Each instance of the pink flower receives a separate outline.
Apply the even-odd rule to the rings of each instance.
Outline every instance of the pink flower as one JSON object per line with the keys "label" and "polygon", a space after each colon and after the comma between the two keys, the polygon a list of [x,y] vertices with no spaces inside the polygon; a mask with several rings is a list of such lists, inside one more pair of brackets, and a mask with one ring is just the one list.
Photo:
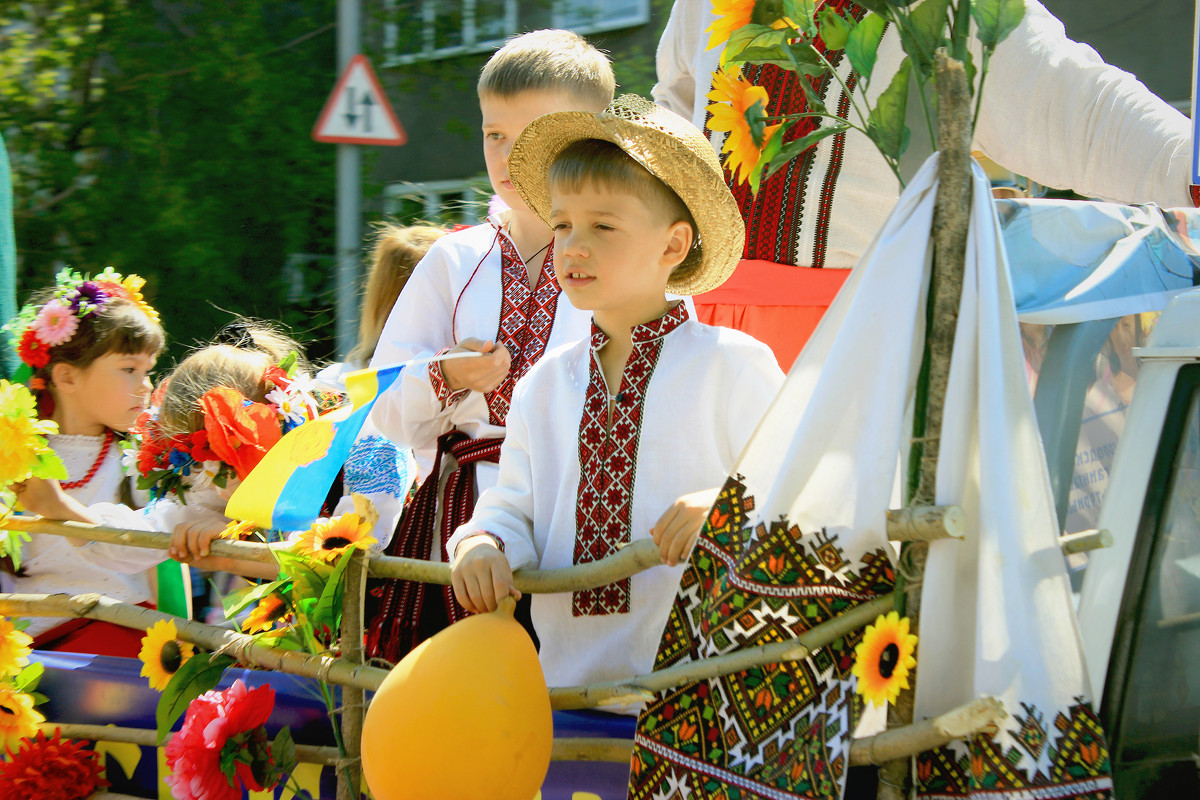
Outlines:
{"label": "pink flower", "polygon": [[[235,764],[235,775],[226,777],[220,766],[222,752],[248,750],[252,759],[260,760],[265,743],[265,731],[261,728],[273,711],[274,691],[268,684],[249,690],[239,678],[227,691],[208,691],[189,704],[183,728],[172,737],[166,748],[166,763],[172,774],[164,779],[178,800],[240,800],[244,790],[261,791],[267,788],[259,784],[250,765],[240,760]],[[267,750],[267,761],[272,758]]]}
{"label": "pink flower", "polygon": [[34,323],[34,329],[38,338],[46,345],[51,347],[60,345],[69,341],[76,332],[78,325],[78,319],[73,312],[70,306],[56,299],[47,302],[38,313]]}

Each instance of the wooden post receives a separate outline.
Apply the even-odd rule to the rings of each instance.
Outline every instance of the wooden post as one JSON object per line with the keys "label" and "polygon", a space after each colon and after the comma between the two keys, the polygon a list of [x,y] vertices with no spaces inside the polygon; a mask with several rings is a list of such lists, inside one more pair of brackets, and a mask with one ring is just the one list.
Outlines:
{"label": "wooden post", "polygon": [[[362,730],[365,711],[365,693],[361,688],[341,686],[341,727],[343,748],[345,752],[343,768],[338,770],[337,800],[359,800],[363,788],[360,756]],[[351,557],[351,561],[346,570],[340,631],[341,659],[356,664],[362,664],[364,657],[364,603],[367,571],[367,564],[362,551],[356,550]]]}
{"label": "wooden post", "polygon": [[[945,49],[939,49],[935,57],[938,112],[939,179],[933,221],[934,260],[930,282],[922,384],[917,390],[911,464],[917,468],[916,486],[907,503],[911,506],[935,505],[939,440],[962,287],[971,202],[970,148],[972,119],[968,84],[963,64],[948,57]],[[918,633],[922,582],[928,548],[928,542],[907,542],[901,550],[898,589],[903,592],[904,612],[909,618],[911,632]],[[878,800],[900,800],[909,796],[910,757],[887,762],[880,768]],[[915,687],[921,658],[910,682],[913,689],[901,693],[897,703],[889,709],[888,727],[903,727],[912,723]]]}

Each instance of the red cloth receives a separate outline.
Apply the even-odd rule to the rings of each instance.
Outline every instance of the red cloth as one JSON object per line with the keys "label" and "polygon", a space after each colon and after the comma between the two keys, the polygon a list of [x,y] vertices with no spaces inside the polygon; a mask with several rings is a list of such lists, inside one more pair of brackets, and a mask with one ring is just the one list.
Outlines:
{"label": "red cloth", "polygon": [[787,372],[850,273],[847,269],[799,267],[759,260],[742,260],[728,280],[716,290],[693,297],[698,319],[707,324],[734,328],[757,338],[772,349],[781,368]]}
{"label": "red cloth", "polygon": [[[47,631],[34,638],[33,648],[39,650],[137,658],[141,649],[141,639],[146,635],[144,630],[125,627],[101,621],[85,619],[72,619]],[[141,603],[140,607],[155,608],[151,603]]]}

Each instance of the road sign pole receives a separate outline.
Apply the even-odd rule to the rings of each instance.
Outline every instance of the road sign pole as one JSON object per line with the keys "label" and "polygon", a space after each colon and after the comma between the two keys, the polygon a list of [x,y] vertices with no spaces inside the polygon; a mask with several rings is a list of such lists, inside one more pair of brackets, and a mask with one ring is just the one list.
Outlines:
{"label": "road sign pole", "polygon": [[[357,335],[358,284],[361,253],[361,168],[360,145],[341,143],[337,145],[337,210],[336,215],[337,235],[336,346],[339,357],[345,358],[354,345]],[[338,0],[338,68],[340,74],[360,50],[360,0]]]}

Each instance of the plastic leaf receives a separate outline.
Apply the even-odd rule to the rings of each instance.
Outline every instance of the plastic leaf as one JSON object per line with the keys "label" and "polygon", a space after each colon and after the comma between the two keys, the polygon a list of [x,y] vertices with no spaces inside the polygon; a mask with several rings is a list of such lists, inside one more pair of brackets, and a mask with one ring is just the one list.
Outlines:
{"label": "plastic leaf", "polygon": [[851,31],[847,39],[845,50],[851,64],[863,81],[869,81],[877,58],[878,50],[886,25],[884,18],[877,14],[872,13],[863,18]]}
{"label": "plastic leaf", "polygon": [[827,120],[820,128],[800,138],[778,148],[771,158],[767,161],[762,180],[768,179],[795,158],[824,138],[846,131],[851,126],[839,120]]}
{"label": "plastic leaf", "polygon": [[157,740],[160,745],[164,742],[177,719],[183,715],[189,705],[193,700],[216,686],[225,670],[234,663],[235,659],[227,655],[209,654],[197,654],[186,661],[172,677],[159,699],[156,711]]}
{"label": "plastic leaf", "polygon": [[852,28],[852,23],[826,5],[818,13],[821,38],[830,50],[841,50],[845,48],[847,40]]}
{"label": "plastic leaf", "polygon": [[722,53],[721,66],[750,61],[757,63],[770,63],[786,67],[790,65],[791,60],[788,54],[788,46],[789,30],[777,30],[765,25],[750,24],[737,29],[731,35]]}
{"label": "plastic leaf", "polygon": [[981,43],[986,47],[994,47],[1005,39],[1020,23],[1025,13],[1025,0],[974,0],[971,10],[977,24],[977,35]]}
{"label": "plastic leaf", "polygon": [[911,69],[911,60],[906,58],[887,88],[880,96],[875,107],[871,112],[867,127],[867,133],[884,155],[897,161],[908,144],[909,132],[905,124],[907,99]]}
{"label": "plastic leaf", "polygon": [[249,587],[230,593],[221,598],[226,619],[231,619],[245,608],[290,583],[290,579],[281,579],[272,582]]}
{"label": "plastic leaf", "polygon": [[814,37],[817,33],[817,26],[814,18],[816,13],[816,0],[783,0],[784,16],[795,22],[801,32]]}

